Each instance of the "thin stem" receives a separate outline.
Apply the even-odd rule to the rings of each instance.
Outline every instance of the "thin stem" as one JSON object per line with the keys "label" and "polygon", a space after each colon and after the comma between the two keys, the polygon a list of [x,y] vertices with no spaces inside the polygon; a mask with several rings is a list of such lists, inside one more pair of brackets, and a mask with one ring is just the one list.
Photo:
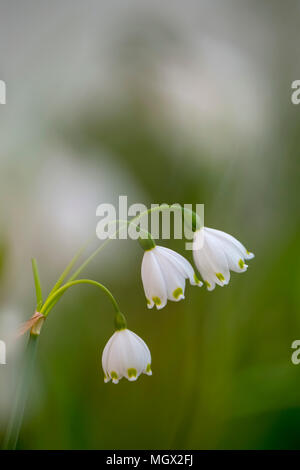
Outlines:
{"label": "thin stem", "polygon": [[87,279],[80,279],[69,282],[57,290],[50,296],[48,298],[44,304],[42,308],[40,313],[44,314],[46,316],[48,315],[51,309],[54,305],[54,301],[58,298],[68,289],[73,286],[80,284],[90,284],[95,286],[101,289],[108,297],[112,303],[114,308],[116,312],[120,311],[119,307],[114,297],[110,291],[103,285],[95,281]]}
{"label": "thin stem", "polygon": [[[20,382],[18,386],[10,420],[4,437],[3,448],[8,449],[15,449],[17,444],[22,422],[29,389],[32,378],[33,369],[35,360],[38,341],[38,336],[30,334],[25,354],[24,365],[22,369],[22,373]],[[36,259],[32,259],[32,267],[36,293],[36,309],[38,312],[41,310],[43,301],[42,298],[42,292]]]}
{"label": "thin stem", "polygon": [[160,205],[150,209],[148,209],[145,211],[139,214],[132,219],[129,223],[130,224],[136,220],[140,219],[140,218],[144,217],[144,216],[154,212],[161,211],[168,209],[170,209],[171,206],[167,204],[164,204]]}
{"label": "thin stem", "polygon": [[[4,439],[3,445],[3,449],[15,449],[17,445],[19,435],[22,423],[30,385],[34,366],[39,335],[30,334],[29,341],[27,345],[21,379],[17,391],[16,397],[7,429]],[[48,315],[51,309],[66,290],[73,286],[80,284],[91,284],[101,289],[108,297],[112,303],[116,313],[115,321],[125,327],[126,327],[126,322],[125,318],[120,312],[119,306],[111,292],[103,285],[95,281],[87,279],[80,279],[68,283],[58,289],[51,295],[50,295],[40,310],[40,314]],[[37,281],[36,286],[40,287],[38,276],[37,273],[36,263],[33,263],[34,267],[35,278]],[[40,296],[41,290],[37,287],[37,302],[40,302]]]}
{"label": "thin stem", "polygon": [[35,284],[36,296],[36,304],[37,304],[36,308],[39,313],[40,308],[41,309],[43,301],[42,298],[42,293],[40,280],[38,270],[36,258],[35,260],[33,257],[32,262],[32,267],[34,280]]}
{"label": "thin stem", "polygon": [[[87,279],[83,279],[75,280],[79,274],[106,245],[111,240],[109,239],[95,250],[70,278],[66,284],[60,287],[66,277],[86,247],[86,244],[76,253],[61,275],[51,291],[44,305],[42,305],[42,292],[36,259],[32,259],[32,266],[36,292],[37,311],[47,316],[56,303],[67,289],[78,284],[91,284],[101,289],[108,297],[112,303],[116,313],[115,321],[118,328],[126,326],[126,322],[125,318],[121,313],[118,305],[114,297],[106,287],[95,281]],[[15,449],[17,445],[19,435],[23,419],[24,411],[26,405],[29,389],[31,383],[39,336],[31,334],[26,349],[24,365],[21,378],[11,416],[4,439],[3,446],[4,449]],[[135,217],[130,221],[121,221],[128,225],[132,224],[145,215],[155,211],[170,208],[166,205],[150,209]],[[123,227],[114,233],[119,233]],[[146,232],[144,229],[140,231]]]}
{"label": "thin stem", "polygon": [[84,244],[77,252],[74,256],[61,275],[51,291],[49,295],[49,296],[53,294],[62,284],[64,280],[70,272],[77,261],[86,248],[90,240],[89,238],[89,241]]}
{"label": "thin stem", "polygon": [[[67,281],[71,281],[77,278],[77,277],[82,271],[102,250],[113,238],[109,238],[92,253],[79,267],[74,274]],[[133,224],[133,222],[138,220],[142,217],[150,213],[157,211],[162,211],[170,208],[170,206],[166,204],[165,205],[154,207],[156,208],[149,209],[140,214],[139,214],[129,221],[124,220],[120,220],[112,221],[112,223],[120,222],[124,222],[125,224],[129,226],[129,225]],[[122,227],[122,228],[116,231],[113,235],[113,237],[119,233],[124,227]],[[146,232],[145,230],[141,229],[141,232]]]}
{"label": "thin stem", "polygon": [[60,295],[56,296],[49,304],[46,310],[45,311],[44,315],[47,316],[50,311],[56,304],[59,300],[63,294],[63,292],[61,292]]}
{"label": "thin stem", "polygon": [[31,384],[38,343],[39,336],[35,335],[30,335],[25,354],[24,363],[20,382],[17,390],[12,412],[4,438],[2,449],[10,449],[14,450],[16,448],[22,423],[26,404],[30,387]]}
{"label": "thin stem", "polygon": [[[109,238],[98,247],[79,267],[74,273],[68,280],[68,282],[73,280],[77,278],[77,277],[81,272],[95,257],[113,238]],[[124,222],[127,226],[128,222],[129,221],[118,219],[120,220],[114,220],[109,223]],[[117,235],[124,227],[123,225],[123,227],[117,230],[112,236],[113,237]]]}

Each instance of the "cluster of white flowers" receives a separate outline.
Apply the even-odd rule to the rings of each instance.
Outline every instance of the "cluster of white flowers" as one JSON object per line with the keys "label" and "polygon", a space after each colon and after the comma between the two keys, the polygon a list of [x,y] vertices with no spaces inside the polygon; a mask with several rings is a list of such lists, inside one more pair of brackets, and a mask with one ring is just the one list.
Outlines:
{"label": "cluster of white flowers", "polygon": [[[191,285],[203,286],[197,277],[190,263],[182,256],[170,249],[158,246],[145,251],[142,263],[142,279],[148,308],[152,308],[155,304],[158,310],[162,308],[166,305],[168,299],[174,301],[178,301],[184,298],[185,280],[189,278]],[[217,230],[204,227],[195,232],[193,243],[193,256],[195,264],[208,290],[213,290],[216,284],[223,286],[228,284],[230,279],[230,271],[243,272],[247,270],[247,266],[244,261],[255,257],[239,241],[232,236],[224,232]]]}
{"label": "cluster of white flowers", "polygon": [[[152,241],[145,249],[141,269],[142,280],[148,308],[152,308],[155,304],[157,309],[162,309],[167,304],[167,300],[178,301],[184,298],[186,279],[189,279],[191,285],[203,286],[203,284],[196,275],[192,266],[184,257],[172,250],[164,247],[158,246]],[[223,286],[228,284],[230,279],[230,271],[241,273],[247,270],[248,265],[244,262],[254,257],[236,238],[224,232],[206,227],[195,230],[193,244],[193,256],[195,264],[208,290],[213,290],[216,285]],[[104,372],[104,381],[118,383],[121,378],[125,377],[130,381],[136,380],[142,372],[151,376],[151,355],[149,349],[143,340],[125,327],[121,327],[113,335],[105,346],[102,357],[102,365]]]}

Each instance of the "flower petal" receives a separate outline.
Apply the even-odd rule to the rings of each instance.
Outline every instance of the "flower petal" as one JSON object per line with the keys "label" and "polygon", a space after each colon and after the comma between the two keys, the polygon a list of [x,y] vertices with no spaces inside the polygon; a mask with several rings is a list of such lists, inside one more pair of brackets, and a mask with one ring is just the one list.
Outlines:
{"label": "flower petal", "polygon": [[167,298],[167,287],[165,283],[164,277],[162,273],[158,262],[156,258],[157,254],[156,247],[151,250],[145,252],[143,258],[141,270],[142,280],[146,297],[148,304],[148,308],[152,308],[155,303],[158,310],[166,306]]}
{"label": "flower petal", "polygon": [[247,250],[242,243],[237,240],[236,238],[229,234],[225,232],[218,230],[205,227],[205,229],[207,232],[212,234],[222,240],[226,240],[232,245],[236,247],[240,252],[244,259],[250,259],[254,258],[255,255]]}
{"label": "flower petal", "polygon": [[193,254],[195,263],[209,291],[214,289],[215,284],[222,286],[228,284],[230,278],[230,274],[227,260],[220,243],[211,237],[211,235],[205,231],[205,228],[195,232],[194,241],[194,247]]}
{"label": "flower petal", "polygon": [[108,360],[109,352],[111,348],[115,336],[115,332],[106,344],[102,354],[102,366],[104,373],[104,381],[107,382],[111,379],[110,378],[108,366]]}
{"label": "flower petal", "polygon": [[[166,253],[162,250],[157,252],[157,259],[161,269],[165,282],[167,289],[168,300],[178,301],[184,298],[185,283],[185,279],[184,275],[181,270],[181,266],[178,267],[178,263],[171,258],[170,254]],[[159,249],[163,247],[157,247]]]}
{"label": "flower petal", "polygon": [[203,284],[195,277],[195,272],[190,262],[178,253],[173,250],[170,249],[165,247],[157,247],[162,254],[166,257],[168,257],[168,259],[173,261],[173,265],[183,274],[184,278],[189,279],[191,284],[192,285],[196,285],[200,286]]}
{"label": "flower petal", "polygon": [[204,243],[204,249],[206,253],[209,260],[211,266],[214,271],[216,278],[215,282],[221,286],[228,284],[230,279],[230,273],[227,259],[224,252],[223,247],[220,241],[214,237],[210,236],[206,232]]}
{"label": "flower petal", "polygon": [[203,248],[199,249],[193,250],[193,255],[195,264],[202,277],[204,281],[204,283],[209,291],[213,290],[215,287],[215,275],[208,258]]}

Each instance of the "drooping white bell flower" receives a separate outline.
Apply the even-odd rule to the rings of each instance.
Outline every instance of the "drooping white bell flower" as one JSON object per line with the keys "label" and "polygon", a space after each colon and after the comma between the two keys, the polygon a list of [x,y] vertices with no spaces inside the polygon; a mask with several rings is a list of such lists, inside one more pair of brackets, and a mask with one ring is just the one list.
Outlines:
{"label": "drooping white bell flower", "polygon": [[184,298],[185,284],[185,280],[189,279],[191,284],[201,286],[202,282],[196,277],[194,270],[190,263],[182,256],[170,249],[159,246],[155,246],[145,251],[142,262],[141,270],[142,280],[148,308],[152,308],[155,304],[158,309],[162,309],[166,304],[168,299],[174,301],[178,301]]}
{"label": "drooping white bell flower", "polygon": [[205,227],[195,231],[193,245],[193,255],[196,266],[201,275],[208,290],[210,291],[214,289],[216,284],[223,286],[228,284],[230,279],[230,270],[238,273],[246,271],[248,266],[244,261],[254,257],[254,254],[249,252],[239,241],[232,236],[222,231]]}
{"label": "drooping white bell flower", "polygon": [[130,381],[135,381],[141,373],[152,375],[151,366],[151,355],[148,347],[142,339],[133,332],[126,328],[116,331],[114,333],[107,343],[103,351],[102,358],[102,365],[104,373],[104,378],[105,384],[111,380],[116,385],[122,377],[126,377]]}

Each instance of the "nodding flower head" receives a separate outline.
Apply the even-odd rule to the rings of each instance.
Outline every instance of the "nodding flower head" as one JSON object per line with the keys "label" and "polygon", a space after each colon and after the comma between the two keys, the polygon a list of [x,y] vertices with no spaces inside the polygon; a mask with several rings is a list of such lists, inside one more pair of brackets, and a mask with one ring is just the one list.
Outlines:
{"label": "nodding flower head", "polygon": [[104,381],[108,383],[111,379],[114,384],[117,384],[122,377],[126,377],[130,381],[134,381],[143,373],[148,375],[152,375],[151,366],[151,355],[148,347],[144,341],[136,334],[126,328],[116,331],[108,341],[103,351],[102,358],[102,365],[104,373]]}
{"label": "nodding flower head", "polygon": [[185,284],[185,280],[189,279],[191,284],[201,286],[201,282],[196,276],[193,268],[189,262],[182,256],[170,249],[155,245],[152,249],[145,251],[142,262],[141,272],[144,289],[147,302],[148,308],[152,308],[155,304],[158,310],[162,308],[166,305],[168,299],[174,301],[178,301],[184,298]]}
{"label": "nodding flower head", "polygon": [[223,286],[228,284],[230,279],[230,270],[238,273],[246,271],[248,266],[244,261],[254,257],[254,254],[249,252],[239,241],[232,236],[224,232],[205,227],[195,232],[193,244],[193,255],[196,266],[201,275],[208,290],[213,290],[216,284]]}

